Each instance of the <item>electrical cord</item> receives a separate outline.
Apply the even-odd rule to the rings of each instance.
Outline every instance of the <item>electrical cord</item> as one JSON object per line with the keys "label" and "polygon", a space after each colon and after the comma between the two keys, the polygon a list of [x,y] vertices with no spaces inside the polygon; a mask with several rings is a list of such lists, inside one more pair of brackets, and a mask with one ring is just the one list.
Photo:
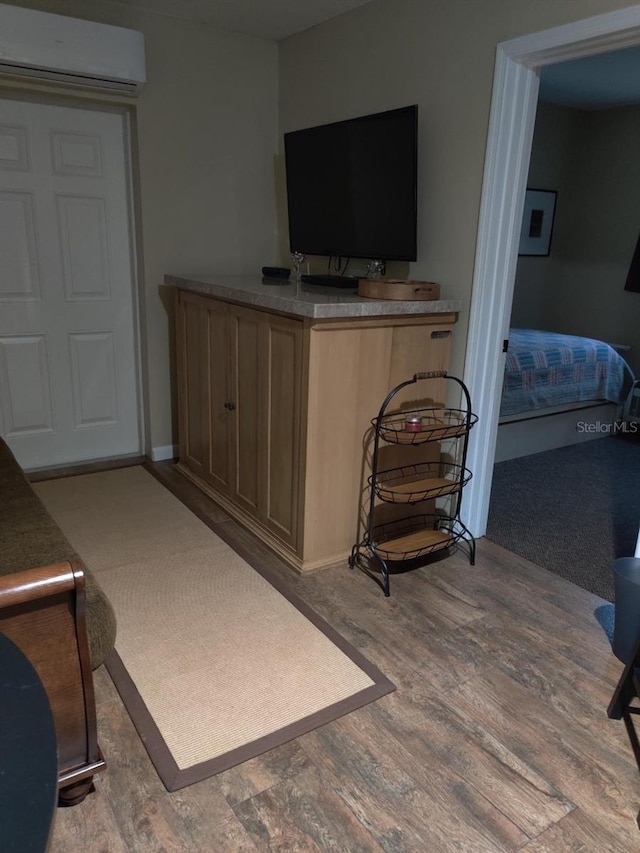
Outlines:
{"label": "electrical cord", "polygon": [[331,275],[333,266],[333,272],[340,276],[345,276],[347,268],[348,268],[351,258],[346,258],[344,268],[342,268],[342,256],[329,256],[327,266],[327,275]]}

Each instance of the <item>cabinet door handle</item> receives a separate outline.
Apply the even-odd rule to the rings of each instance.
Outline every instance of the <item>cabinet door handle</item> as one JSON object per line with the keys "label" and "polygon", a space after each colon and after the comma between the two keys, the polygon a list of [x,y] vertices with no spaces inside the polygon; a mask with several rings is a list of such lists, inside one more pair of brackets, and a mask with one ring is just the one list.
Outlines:
{"label": "cabinet door handle", "polygon": [[231,402],[225,402],[224,407],[230,411],[236,410],[235,409],[235,404],[234,404]]}

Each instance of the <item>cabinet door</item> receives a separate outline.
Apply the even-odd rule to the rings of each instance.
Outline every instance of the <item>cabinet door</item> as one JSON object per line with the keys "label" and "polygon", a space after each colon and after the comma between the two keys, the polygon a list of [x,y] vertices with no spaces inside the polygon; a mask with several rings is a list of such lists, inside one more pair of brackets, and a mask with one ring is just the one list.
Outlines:
{"label": "cabinet door", "polygon": [[299,495],[303,480],[300,461],[302,418],[303,330],[302,321],[273,315],[263,315],[265,320],[263,334],[263,356],[260,361],[260,381],[264,411],[261,433],[260,471],[262,482],[261,520],[279,539],[296,548],[298,544]]}
{"label": "cabinet door", "polygon": [[265,428],[261,397],[264,393],[260,380],[262,355],[261,330],[264,313],[235,306],[229,306],[230,349],[231,354],[229,403],[232,407],[228,418],[230,425],[229,456],[232,474],[231,492],[236,502],[253,515],[258,516],[260,500],[259,447],[260,437]]}
{"label": "cabinet door", "polygon": [[208,467],[209,447],[209,391],[208,354],[209,338],[207,326],[207,301],[203,298],[178,290],[176,300],[176,321],[177,367],[179,410],[179,459],[196,474],[203,476]]}
{"label": "cabinet door", "polygon": [[298,544],[298,505],[302,482],[301,463],[303,322],[181,291],[178,300],[177,324],[180,424],[180,460],[220,496],[225,495],[230,501],[222,503],[232,514],[237,506],[244,517],[251,516],[262,529],[267,528],[278,540],[295,549]]}
{"label": "cabinet door", "polygon": [[231,338],[233,355],[231,367],[231,399],[235,408],[230,449],[234,473],[233,494],[235,501],[280,539],[290,545],[296,545],[300,470],[300,426],[302,359],[302,325],[300,321],[246,308],[230,307]]}
{"label": "cabinet door", "polygon": [[209,485],[226,494],[232,494],[234,490],[233,435],[233,396],[231,383],[234,356],[232,348],[232,338],[230,328],[230,316],[226,304],[206,298],[206,321],[208,368],[208,387],[206,395],[208,403],[208,431],[207,440],[208,450],[207,465],[203,477]]}

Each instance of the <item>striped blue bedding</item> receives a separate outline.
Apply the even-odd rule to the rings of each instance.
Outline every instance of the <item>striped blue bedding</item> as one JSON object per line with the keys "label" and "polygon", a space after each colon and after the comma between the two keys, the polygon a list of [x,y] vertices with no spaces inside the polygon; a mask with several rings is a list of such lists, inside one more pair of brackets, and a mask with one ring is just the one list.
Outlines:
{"label": "striped blue bedding", "polygon": [[622,402],[626,362],[611,346],[599,340],[528,329],[511,329],[509,335],[509,347],[507,352],[500,414],[502,417],[544,408],[592,400],[605,400],[616,403]]}

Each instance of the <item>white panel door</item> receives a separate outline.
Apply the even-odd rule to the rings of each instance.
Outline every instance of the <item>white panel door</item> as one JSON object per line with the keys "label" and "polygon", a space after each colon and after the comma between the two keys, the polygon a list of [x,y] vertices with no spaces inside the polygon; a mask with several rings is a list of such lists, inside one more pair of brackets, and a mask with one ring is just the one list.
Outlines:
{"label": "white panel door", "polygon": [[125,119],[119,114],[0,99],[0,430],[24,468],[37,468],[135,453],[141,451],[136,320]]}

